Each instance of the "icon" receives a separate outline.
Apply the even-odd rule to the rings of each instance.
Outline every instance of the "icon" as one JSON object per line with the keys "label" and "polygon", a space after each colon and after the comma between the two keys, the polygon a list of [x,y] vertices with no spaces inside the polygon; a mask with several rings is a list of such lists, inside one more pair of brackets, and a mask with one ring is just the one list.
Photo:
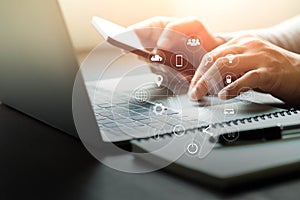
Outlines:
{"label": "icon", "polygon": [[232,64],[233,63],[234,55],[232,54],[230,54],[226,56],[229,62],[229,64]]}
{"label": "icon", "polygon": [[173,129],[173,132],[175,136],[180,137],[184,135],[185,131],[185,129],[183,125],[175,125]]}
{"label": "icon", "polygon": [[209,63],[213,62],[213,58],[209,53],[206,57],[206,61],[205,65],[206,67]]}
{"label": "icon", "polygon": [[137,102],[143,103],[148,101],[149,99],[149,92],[147,90],[143,89],[139,89],[134,92],[134,97]]}
{"label": "icon", "polygon": [[164,106],[160,103],[156,104],[153,106],[153,111],[155,115],[161,115],[165,112],[166,108],[165,106]]}
{"label": "icon", "polygon": [[234,115],[235,114],[235,110],[232,108],[227,108],[225,109],[224,110],[224,115]]}
{"label": "icon", "polygon": [[156,54],[156,55],[151,56],[150,60],[154,62],[161,62],[163,59],[160,55]]}
{"label": "icon", "polygon": [[199,148],[197,144],[193,142],[189,144],[188,143],[187,149],[188,153],[192,155],[196,154],[198,152]]}
{"label": "icon", "polygon": [[161,133],[162,134],[160,130],[159,129],[155,129],[154,132],[153,138],[156,140],[159,140],[160,138]]}
{"label": "icon", "polygon": [[240,94],[240,98],[247,100],[249,100],[253,98],[253,93],[250,91],[246,91],[248,92],[241,92]]}
{"label": "icon", "polygon": [[239,133],[237,132],[228,132],[230,133],[222,134],[222,137],[228,142],[233,142],[238,139],[239,135]]}
{"label": "icon", "polygon": [[189,46],[194,47],[201,45],[200,44],[200,40],[197,38],[189,38],[186,44]]}
{"label": "icon", "polygon": [[182,67],[183,65],[183,56],[181,55],[176,55],[176,67]]}
{"label": "icon", "polygon": [[160,87],[163,81],[163,76],[161,75],[156,75],[156,80],[155,81],[158,87]]}
{"label": "icon", "polygon": [[228,138],[234,138],[235,137],[235,133],[229,133],[227,134]]}
{"label": "icon", "polygon": [[226,84],[230,84],[232,82],[232,78],[231,75],[226,75]]}
{"label": "icon", "polygon": [[208,127],[203,130],[203,132],[209,135],[209,136],[213,136],[213,133],[209,132],[208,129],[212,127],[211,126],[210,124]]}

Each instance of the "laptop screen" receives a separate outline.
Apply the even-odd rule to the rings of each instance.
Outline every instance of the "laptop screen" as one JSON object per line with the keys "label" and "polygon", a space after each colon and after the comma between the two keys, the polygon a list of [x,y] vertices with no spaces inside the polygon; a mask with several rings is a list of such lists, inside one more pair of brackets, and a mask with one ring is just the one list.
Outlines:
{"label": "laptop screen", "polygon": [[33,0],[20,1],[14,0],[1,1],[0,12],[1,31],[0,44],[0,99],[3,103],[51,125],[72,134],[76,133],[73,122],[72,115],[72,91],[74,79],[78,69],[78,64],[75,58],[72,47],[59,6],[57,1],[49,0],[45,1]]}

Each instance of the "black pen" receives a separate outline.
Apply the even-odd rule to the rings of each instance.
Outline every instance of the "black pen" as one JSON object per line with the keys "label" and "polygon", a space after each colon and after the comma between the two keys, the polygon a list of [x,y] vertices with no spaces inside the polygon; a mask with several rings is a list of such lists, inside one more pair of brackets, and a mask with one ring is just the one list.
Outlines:
{"label": "black pen", "polygon": [[[246,142],[263,141],[267,141],[281,139],[286,139],[300,137],[300,124],[296,124],[298,125],[285,126],[279,125],[265,128],[248,130],[244,131],[236,132],[231,132],[219,135],[218,141],[220,144],[227,145],[242,143]],[[215,136],[211,136],[209,140],[212,142],[216,142],[217,138]]]}

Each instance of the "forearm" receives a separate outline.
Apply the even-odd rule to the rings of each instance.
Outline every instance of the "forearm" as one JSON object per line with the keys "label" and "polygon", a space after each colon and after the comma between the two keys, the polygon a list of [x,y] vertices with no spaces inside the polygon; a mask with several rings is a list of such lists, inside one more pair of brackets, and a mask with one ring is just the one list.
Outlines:
{"label": "forearm", "polygon": [[225,33],[217,34],[217,36],[219,36],[225,40],[226,41],[230,40],[231,39],[242,35],[249,34],[259,37],[270,42],[287,50],[300,54],[300,15],[297,16],[277,25],[266,29],[248,30],[230,33]]}

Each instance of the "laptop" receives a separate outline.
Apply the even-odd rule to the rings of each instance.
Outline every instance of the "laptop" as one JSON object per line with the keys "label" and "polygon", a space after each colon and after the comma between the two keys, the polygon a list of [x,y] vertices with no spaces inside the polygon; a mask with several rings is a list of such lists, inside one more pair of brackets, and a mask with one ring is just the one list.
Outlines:
{"label": "laptop", "polygon": [[[75,127],[72,108],[76,78],[86,74],[84,70],[80,71],[78,63],[57,1],[48,1],[42,2],[35,0],[28,0],[23,2],[9,1],[1,2],[1,17],[2,31],[0,40],[1,48],[0,98],[2,103],[12,107],[28,115],[63,131],[78,138],[78,131]],[[85,97],[87,102],[91,101],[86,93],[94,88],[96,84],[105,85],[96,93],[100,95],[94,105],[88,104],[86,110],[92,109],[91,113],[86,114],[91,116],[89,121],[94,122],[93,126],[100,128],[106,136],[104,140],[115,142],[130,141],[133,137],[144,138],[152,135],[145,131],[146,127],[154,131],[158,128],[149,122],[145,112],[149,112],[157,125],[161,119],[161,113],[165,113],[169,121],[168,128],[168,132],[177,124],[179,111],[175,109],[178,104],[169,99],[165,101],[164,96],[169,97],[168,92],[161,87],[157,87],[157,75],[151,74],[147,66],[145,66],[122,79],[128,90],[114,88],[115,92],[119,89],[117,96],[112,97],[117,101],[113,103],[110,94],[113,89],[114,83],[120,82],[121,78],[97,81],[89,81],[84,77],[81,98]],[[138,99],[131,99],[129,92],[148,80],[151,84],[146,85],[146,89],[138,92],[148,91],[152,97],[159,97],[158,102],[149,101],[140,103]],[[123,125],[130,123],[130,130],[133,135],[118,134],[116,123]],[[90,53],[90,57],[98,57],[99,62],[104,62],[99,54]],[[133,59],[132,65],[141,65],[139,61]],[[186,125],[197,118],[185,120]],[[183,102],[189,102],[185,94]],[[115,107],[123,109],[108,110]],[[93,71],[92,76],[100,73]],[[102,57],[110,57],[103,53]],[[116,53],[122,52],[115,48]],[[112,110],[119,115],[113,115]],[[103,70],[103,67],[99,66],[99,70]],[[153,106],[157,108],[153,113]],[[132,79],[130,75],[136,75]]]}
{"label": "laptop", "polygon": [[[0,44],[0,99],[2,103],[45,123],[75,137],[79,137],[90,152],[105,164],[112,167],[126,172],[139,173],[153,171],[171,163],[160,163],[159,167],[155,167],[138,162],[134,154],[129,154],[114,148],[116,144],[120,145],[135,141],[142,141],[138,145],[144,143],[148,138],[156,139],[168,132],[182,133],[183,129],[189,129],[200,125],[205,127],[210,123],[208,115],[214,113],[210,108],[212,104],[220,111],[220,105],[233,105],[230,110],[239,106],[248,105],[249,103],[236,99],[224,102],[208,96],[202,103],[202,120],[199,120],[199,102],[190,102],[186,94],[177,94],[157,85],[160,80],[158,74],[151,74],[144,62],[139,61],[127,55],[115,61],[115,66],[118,70],[124,64],[123,59],[142,66],[122,77],[110,78],[108,69],[107,74],[108,79],[95,80],[97,70],[103,70],[97,60],[110,58],[102,50],[100,54],[95,49],[84,63],[88,65],[91,58],[96,58],[96,64],[90,69],[80,70],[72,45],[58,2],[53,0],[42,1],[36,0],[19,1],[15,0],[1,1],[0,12],[1,31]],[[222,151],[220,155],[216,150],[216,160],[196,170],[198,164],[193,160],[193,173],[198,170],[211,169],[209,173],[211,177],[215,177],[218,181],[227,174],[226,169],[222,175],[216,164],[219,160],[223,163],[226,152]],[[176,146],[169,145],[169,148],[163,148],[164,156],[168,155]],[[154,145],[141,147],[139,149],[150,149],[154,151],[152,146],[162,146],[154,140]],[[275,108],[267,107],[259,107],[259,112],[270,111]],[[245,172],[241,165],[237,171],[230,167],[235,173],[240,172],[238,176]],[[189,165],[189,160],[179,165],[183,166]],[[173,143],[168,139],[161,143],[165,146],[166,141]],[[115,48],[114,51],[120,54],[120,50]],[[150,99],[144,100],[148,96],[155,97]],[[180,156],[175,155],[173,162]],[[181,172],[186,174],[187,167]],[[264,166],[257,170],[266,170]],[[148,160],[155,159],[149,155]],[[174,132],[174,127],[180,129]],[[210,112],[204,112],[204,110],[211,110]],[[88,75],[92,77],[89,81]],[[145,86],[145,82],[150,83]],[[107,159],[110,155],[112,159]],[[265,166],[269,166],[267,162]]]}

